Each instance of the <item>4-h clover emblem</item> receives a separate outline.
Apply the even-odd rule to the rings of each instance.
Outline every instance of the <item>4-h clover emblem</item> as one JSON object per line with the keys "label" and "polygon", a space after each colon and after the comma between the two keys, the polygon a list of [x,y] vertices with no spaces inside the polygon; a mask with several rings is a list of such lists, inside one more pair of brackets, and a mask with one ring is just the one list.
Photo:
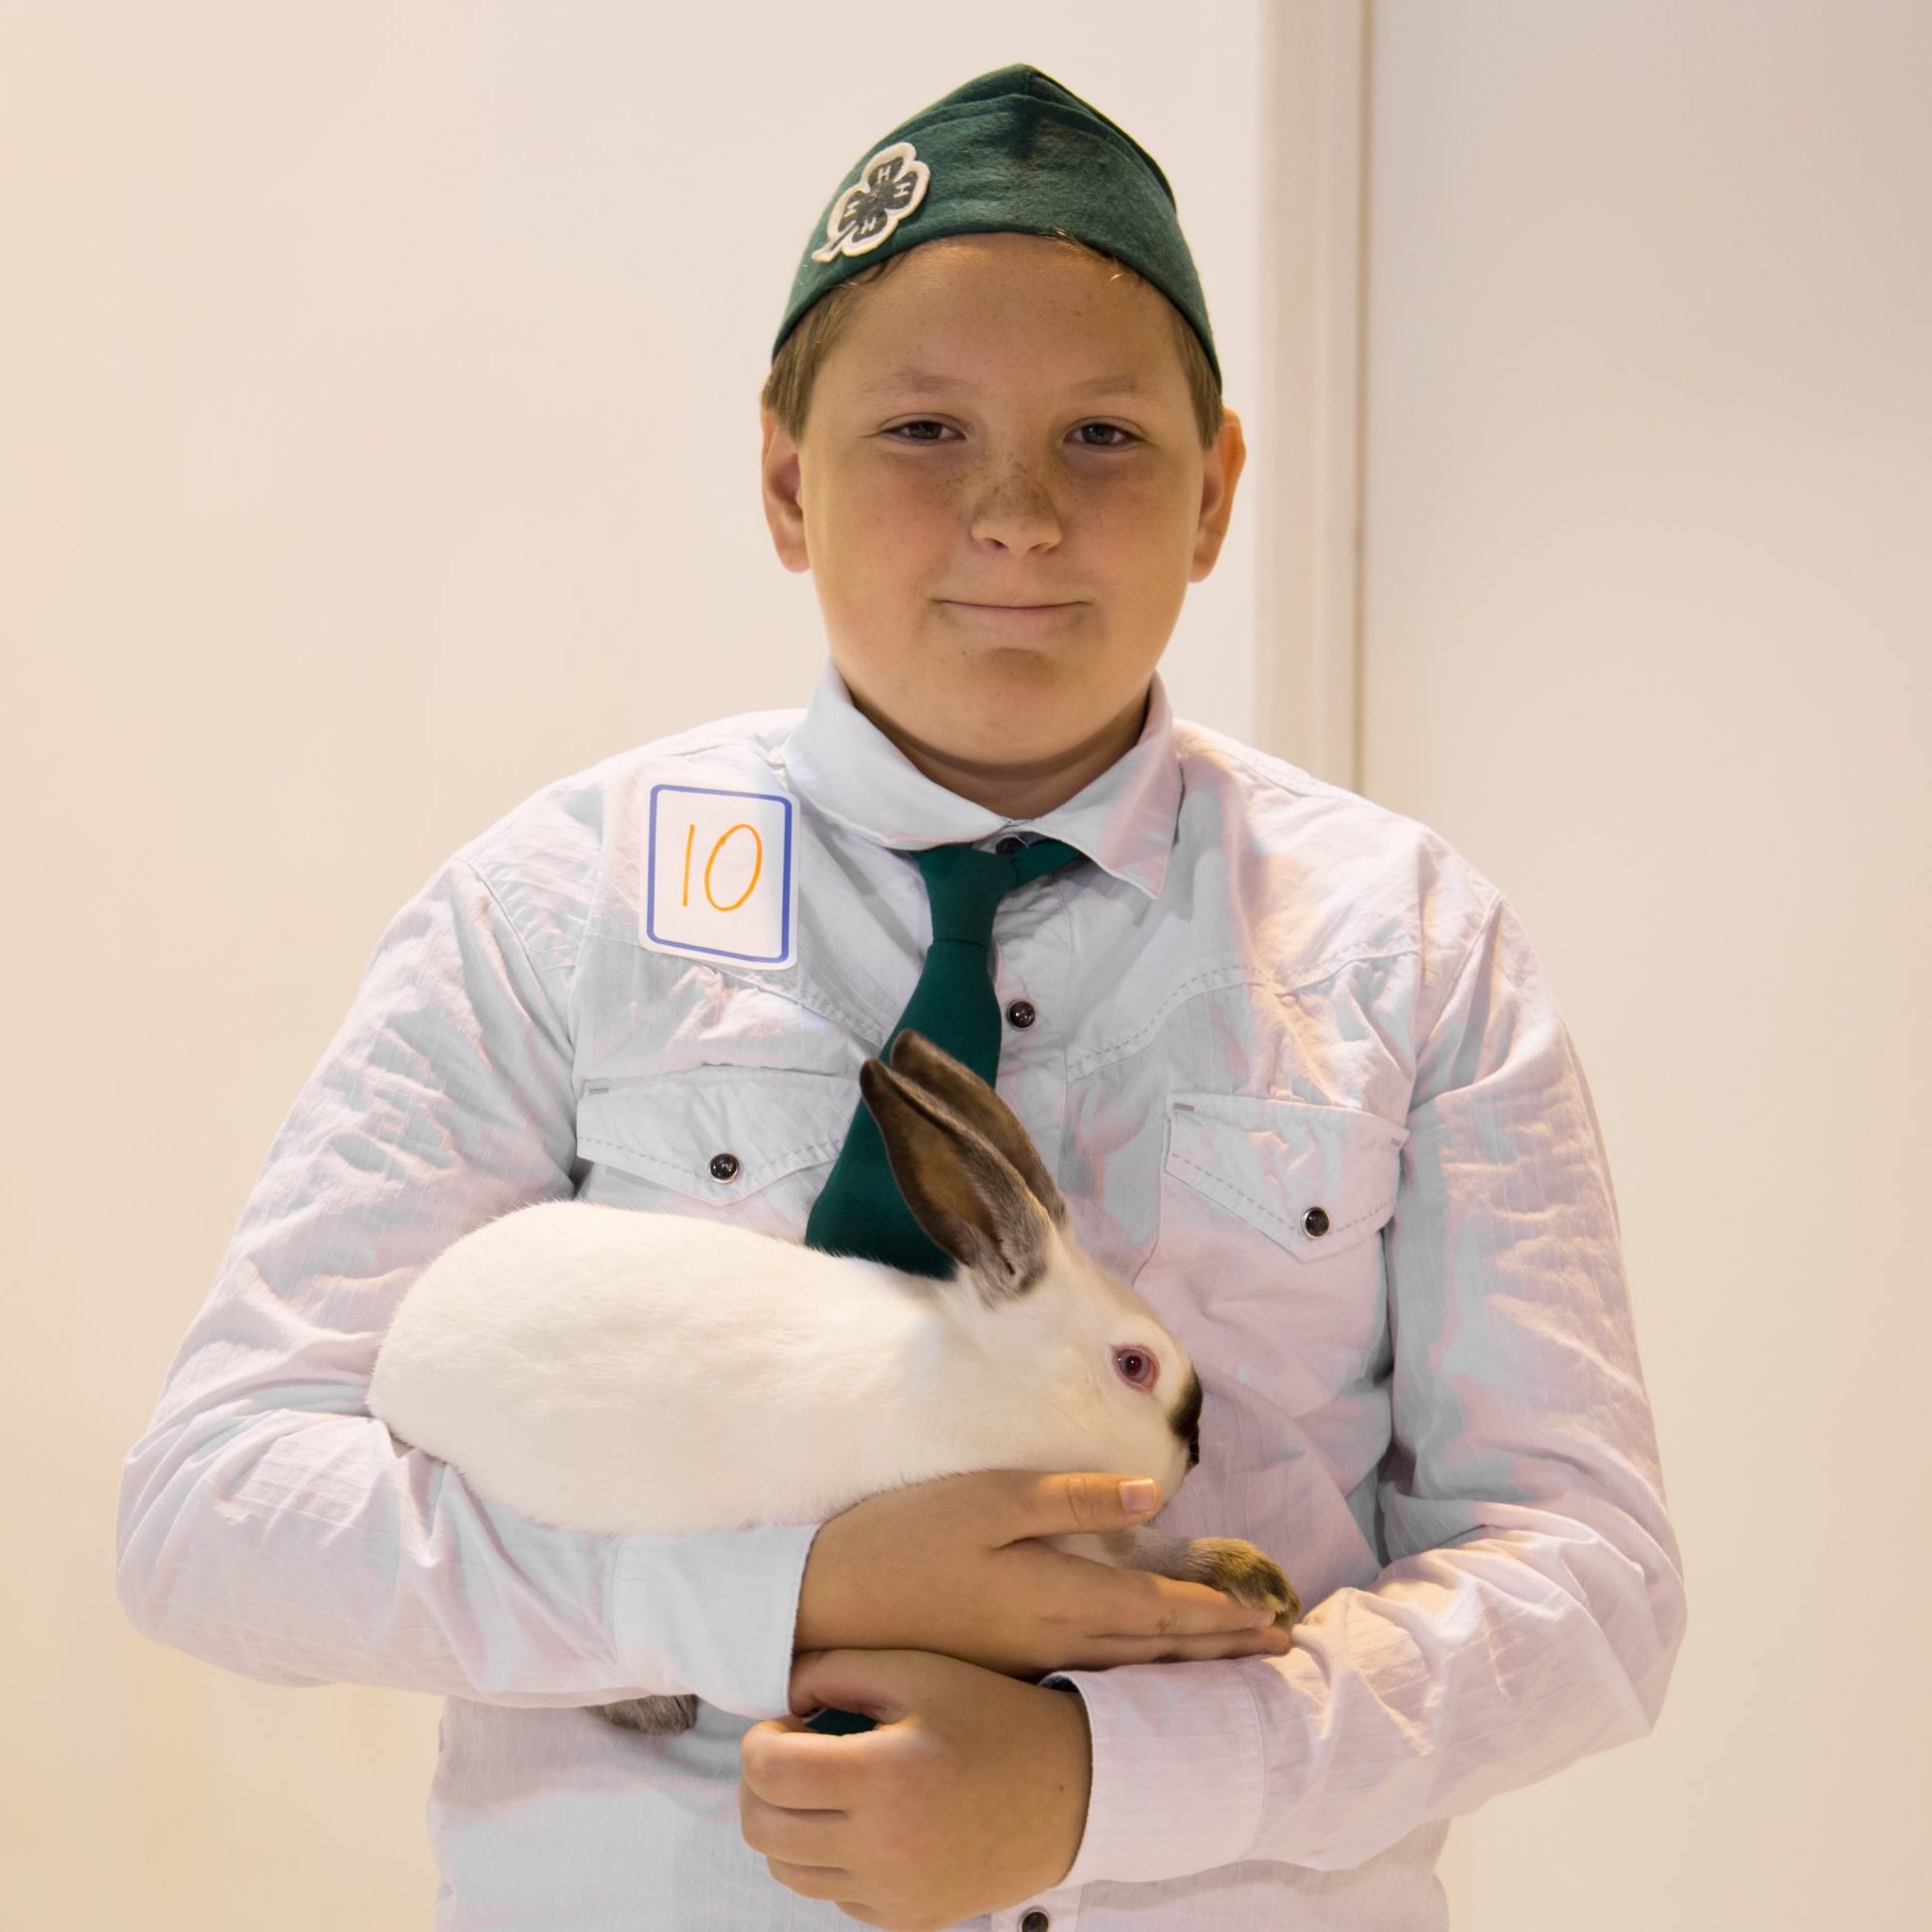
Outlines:
{"label": "4-h clover emblem", "polygon": [[903,140],[881,148],[861,166],[859,182],[839,196],[827,217],[827,243],[813,251],[811,259],[827,263],[839,254],[859,255],[881,244],[924,198],[932,175],[929,166],[918,159],[912,144]]}

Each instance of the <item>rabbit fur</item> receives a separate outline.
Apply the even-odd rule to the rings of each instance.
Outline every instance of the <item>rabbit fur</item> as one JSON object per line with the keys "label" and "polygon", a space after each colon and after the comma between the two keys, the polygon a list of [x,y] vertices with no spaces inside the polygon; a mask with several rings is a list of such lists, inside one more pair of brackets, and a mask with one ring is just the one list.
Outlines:
{"label": "rabbit fur", "polygon": [[[468,1232],[429,1263],[406,1292],[376,1357],[367,1405],[400,1442],[448,1462],[482,1494],[541,1522],[585,1533],[672,1535],[825,1521],[872,1494],[942,1476],[999,1467],[1145,1473],[1171,1498],[1197,1459],[1201,1386],[1184,1351],[1143,1300],[1074,1245],[1063,1200],[1023,1127],[988,1084],[923,1035],[905,1030],[859,1074],[900,1190],[916,1220],[959,1264],[945,1281],[699,1217],[568,1200],[537,1202]],[[1285,1574],[1253,1545],[1237,1539],[1185,1539],[1138,1527],[1041,1539],[1068,1554],[1211,1584],[1291,1624],[1301,1605]],[[589,1707],[608,1721],[653,1734],[679,1732],[695,1723],[697,1698],[680,1693]]]}

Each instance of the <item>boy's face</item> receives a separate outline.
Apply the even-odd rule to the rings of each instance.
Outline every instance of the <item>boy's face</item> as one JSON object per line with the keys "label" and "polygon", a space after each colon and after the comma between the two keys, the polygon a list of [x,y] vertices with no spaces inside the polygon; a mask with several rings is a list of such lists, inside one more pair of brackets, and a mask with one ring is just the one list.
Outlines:
{"label": "boy's face", "polygon": [[813,572],[833,661],[859,705],[928,773],[969,795],[990,785],[1009,812],[1078,764],[1084,785],[1138,737],[1147,681],[1168,641],[1188,584],[1209,574],[1222,544],[1246,452],[1232,411],[1214,448],[1203,452],[1164,297],[1041,236],[986,232],[923,243],[864,292],[817,372],[802,444],[762,409],[764,499],[774,539],[786,567]]}

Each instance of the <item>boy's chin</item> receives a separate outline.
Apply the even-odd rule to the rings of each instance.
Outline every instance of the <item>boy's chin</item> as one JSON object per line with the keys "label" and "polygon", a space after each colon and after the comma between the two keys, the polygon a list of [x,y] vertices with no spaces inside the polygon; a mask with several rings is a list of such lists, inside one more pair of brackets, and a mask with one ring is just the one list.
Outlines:
{"label": "boy's chin", "polygon": [[1071,694],[1058,702],[1054,693],[1038,690],[989,694],[981,703],[962,702],[930,709],[911,723],[911,732],[927,749],[965,766],[993,771],[1056,766],[1085,749],[1096,730],[1104,728]]}
{"label": "boy's chin", "polygon": [[1037,653],[968,664],[950,676],[921,680],[916,697],[923,715],[938,728],[986,736],[989,746],[1000,746],[1012,731],[1032,736],[1058,718],[1073,726],[1091,702],[1093,678],[1070,669],[1065,664],[1040,663]]}
{"label": "boy's chin", "polygon": [[1067,639],[1058,645],[994,643],[964,652],[945,647],[873,668],[871,675],[861,661],[846,681],[868,695],[862,709],[877,706],[898,730],[928,749],[954,757],[995,766],[1054,754],[1108,727],[1109,713],[1093,714],[1098,697],[1113,684],[1098,654]]}

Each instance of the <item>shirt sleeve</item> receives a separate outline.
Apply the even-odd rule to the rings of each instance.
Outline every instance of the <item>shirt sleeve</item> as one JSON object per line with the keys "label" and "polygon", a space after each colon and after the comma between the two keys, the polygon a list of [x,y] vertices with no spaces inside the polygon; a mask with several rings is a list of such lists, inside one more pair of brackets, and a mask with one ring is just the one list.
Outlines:
{"label": "shirt sleeve", "polygon": [[1286,1655],[1054,1673],[1042,1682],[1076,1687],[1088,1705],[1095,1771],[1084,1840],[1063,1884],[1162,1878],[1254,1858],[1333,1870],[1356,1866],[1412,1832],[1653,1729],[1686,1626],[1685,1589],[1634,1334],[1613,1188],[1585,1076],[1523,928],[1499,895],[1487,911],[1420,1048],[1395,1215],[1384,1231],[1392,1353],[1393,1435],[1376,1480],[1385,1564],[1372,1588],[1341,1587],[1308,1611]]}
{"label": "shirt sleeve", "polygon": [[539,1524],[477,1494],[451,1466],[396,1440],[365,1405],[373,1360],[397,1305],[420,1269],[465,1232],[524,1204],[574,1193],[575,1115],[565,966],[534,966],[514,923],[474,862],[459,852],[401,909],[379,940],[349,1014],[276,1134],[209,1292],[169,1368],[153,1420],[123,1461],[117,1513],[116,1592],[131,1622],[148,1637],[244,1676],[294,1687],[353,1681],[519,1707],[569,1707],[687,1692],[740,1716],[788,1712],[796,1603],[816,1523],[682,1536],[596,1536]]}

